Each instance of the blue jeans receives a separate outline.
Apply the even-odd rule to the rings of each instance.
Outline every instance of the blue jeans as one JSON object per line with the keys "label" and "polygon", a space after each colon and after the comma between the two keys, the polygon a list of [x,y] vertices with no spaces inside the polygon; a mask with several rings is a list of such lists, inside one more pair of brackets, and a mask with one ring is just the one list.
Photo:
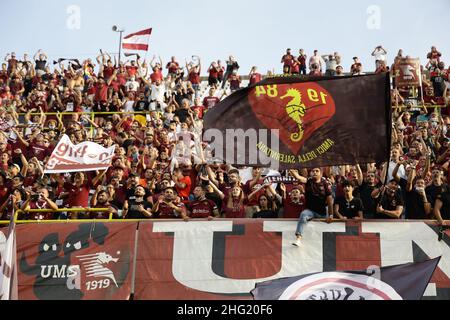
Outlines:
{"label": "blue jeans", "polygon": [[303,230],[305,226],[309,219],[310,220],[316,218],[322,218],[320,219],[326,218],[327,215],[322,215],[309,209],[306,209],[301,212],[297,225],[296,234],[298,236],[303,236]]}

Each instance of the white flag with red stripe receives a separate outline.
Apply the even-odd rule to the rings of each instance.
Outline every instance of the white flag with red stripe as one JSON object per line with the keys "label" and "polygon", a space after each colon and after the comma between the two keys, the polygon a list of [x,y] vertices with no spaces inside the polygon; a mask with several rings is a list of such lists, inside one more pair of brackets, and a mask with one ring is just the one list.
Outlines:
{"label": "white flag with red stripe", "polygon": [[9,230],[7,238],[1,230],[0,233],[0,300],[18,300],[18,288],[16,262],[16,234],[15,229],[14,212],[11,216]]}
{"label": "white flag with red stripe", "polygon": [[135,50],[148,51],[149,46],[148,44],[149,40],[149,36],[150,36],[152,32],[152,28],[150,28],[130,34],[124,37],[122,44],[122,49]]}
{"label": "white flag with red stripe", "polygon": [[113,146],[106,148],[101,145],[90,141],[85,141],[75,146],[67,135],[63,135],[63,136],[55,148],[44,168],[44,173],[55,173],[78,172],[101,170],[105,170],[109,168],[114,156],[115,146]]}

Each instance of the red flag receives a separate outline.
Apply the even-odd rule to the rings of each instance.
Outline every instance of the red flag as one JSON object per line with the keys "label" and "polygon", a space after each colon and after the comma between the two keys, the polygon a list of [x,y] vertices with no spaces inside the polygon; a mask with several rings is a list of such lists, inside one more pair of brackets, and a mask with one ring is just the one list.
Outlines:
{"label": "red flag", "polygon": [[123,50],[124,49],[135,50],[148,51],[149,45],[148,46],[149,38],[150,34],[151,36],[152,28],[150,28],[130,34],[124,37],[122,45]]}

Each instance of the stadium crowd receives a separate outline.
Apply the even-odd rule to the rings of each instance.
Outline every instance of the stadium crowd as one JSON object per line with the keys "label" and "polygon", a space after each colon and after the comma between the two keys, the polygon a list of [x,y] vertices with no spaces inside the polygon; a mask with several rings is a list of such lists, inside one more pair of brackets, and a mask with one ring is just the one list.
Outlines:
{"label": "stadium crowd", "polygon": [[[61,59],[51,62],[43,51],[39,50],[31,60],[25,53],[22,60],[13,53],[7,55],[0,71],[0,220],[8,220],[14,209],[25,210],[19,218],[30,220],[108,218],[111,212],[116,219],[177,218],[188,220],[194,218],[300,218],[297,233],[300,240],[305,222],[312,217],[347,219],[436,219],[441,223],[450,218],[450,188],[446,185],[450,178],[450,117],[449,113],[450,99],[449,80],[450,68],[446,69],[440,52],[432,46],[423,69],[423,88],[392,88],[393,106],[391,162],[295,170],[280,172],[257,167],[237,168],[214,161],[204,161],[209,146],[201,142],[203,116],[229,94],[245,85],[259,82],[264,76],[252,67],[247,82],[240,78],[238,61],[232,55],[225,62],[215,61],[208,66],[206,81],[201,81],[202,61],[197,55],[183,66],[174,56],[165,65],[161,58],[146,62],[137,55],[128,55],[129,60],[120,62],[102,50],[95,60]],[[106,147],[116,145],[116,154],[110,167],[107,171],[54,174],[43,174],[43,167],[63,133],[67,134],[74,144],[92,140]],[[316,49],[309,58],[301,48],[296,56],[288,49],[281,59],[284,74],[343,76],[346,69],[352,75],[365,74],[358,56],[353,58],[354,63],[347,69],[342,66],[340,53],[320,55]],[[372,53],[375,60],[374,73],[395,72],[395,65],[388,66],[386,49],[379,45]],[[108,208],[109,212],[51,212],[27,213],[26,209],[78,208]],[[266,175],[292,176],[291,182],[273,183],[264,179]],[[186,149],[193,151],[191,160],[181,156]],[[191,136],[195,142],[185,145],[184,135]],[[395,59],[404,57],[401,49]]]}

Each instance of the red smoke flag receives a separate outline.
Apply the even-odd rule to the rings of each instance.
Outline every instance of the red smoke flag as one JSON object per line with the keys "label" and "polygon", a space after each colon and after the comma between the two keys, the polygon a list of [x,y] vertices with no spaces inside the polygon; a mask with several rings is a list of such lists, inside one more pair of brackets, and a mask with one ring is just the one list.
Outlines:
{"label": "red smoke flag", "polygon": [[133,50],[148,51],[149,46],[148,44],[149,40],[149,36],[150,36],[152,32],[152,28],[150,28],[130,34],[124,37],[122,45],[123,50],[124,49]]}

